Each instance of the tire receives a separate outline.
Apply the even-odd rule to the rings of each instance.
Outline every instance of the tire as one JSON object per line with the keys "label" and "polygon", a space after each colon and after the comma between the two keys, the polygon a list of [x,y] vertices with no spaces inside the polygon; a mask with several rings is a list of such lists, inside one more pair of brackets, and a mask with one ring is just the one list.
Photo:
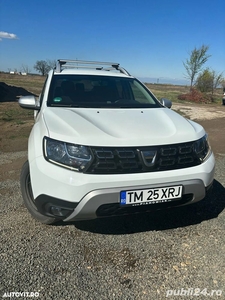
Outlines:
{"label": "tire", "polygon": [[21,172],[20,179],[20,183],[21,191],[24,203],[26,207],[34,219],[35,219],[44,224],[52,224],[58,221],[58,219],[51,217],[46,216],[38,212],[37,208],[35,204],[31,185],[30,174],[29,169],[29,165],[28,161],[26,161],[23,166]]}

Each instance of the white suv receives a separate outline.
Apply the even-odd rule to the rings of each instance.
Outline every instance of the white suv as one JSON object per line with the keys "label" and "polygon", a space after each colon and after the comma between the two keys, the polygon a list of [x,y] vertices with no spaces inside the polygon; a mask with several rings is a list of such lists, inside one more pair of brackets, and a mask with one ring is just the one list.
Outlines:
{"label": "white suv", "polygon": [[25,205],[34,218],[45,224],[50,224],[59,220],[68,221],[82,220],[147,211],[168,207],[186,205],[202,200],[213,183],[215,160],[207,139],[207,134],[199,124],[184,118],[170,109],[172,103],[166,99],[159,101],[144,85],[116,63],[108,63],[70,60],[58,60],[56,68],[50,71],[47,78],[42,93],[37,101],[33,96],[20,97],[19,102],[21,107],[35,109],[35,122],[29,138],[28,149],[28,161],[24,164],[21,174],[21,189]]}

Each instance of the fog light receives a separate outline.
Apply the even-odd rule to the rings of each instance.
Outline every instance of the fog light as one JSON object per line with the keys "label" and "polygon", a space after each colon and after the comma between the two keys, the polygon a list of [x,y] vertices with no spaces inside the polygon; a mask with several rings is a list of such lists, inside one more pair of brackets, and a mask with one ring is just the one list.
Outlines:
{"label": "fog light", "polygon": [[73,211],[70,209],[66,209],[61,207],[55,206],[50,206],[50,213],[55,216],[60,217],[65,217],[70,213]]}

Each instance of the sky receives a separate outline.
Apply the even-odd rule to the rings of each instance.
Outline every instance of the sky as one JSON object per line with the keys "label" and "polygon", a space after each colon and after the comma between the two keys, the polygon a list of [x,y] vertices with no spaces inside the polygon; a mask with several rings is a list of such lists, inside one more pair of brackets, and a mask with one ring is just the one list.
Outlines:
{"label": "sky", "polygon": [[225,76],[225,0],[160,0],[156,1],[146,0],[66,0],[62,1],[34,0],[0,0],[0,71],[17,70],[22,72],[22,66],[29,67],[30,72],[35,72],[33,67],[38,60],[74,59],[116,62],[126,69],[133,75],[139,78],[152,79],[148,82],[162,82],[167,80],[173,83],[180,82],[185,79],[185,69],[182,63],[190,57],[190,53],[195,47],[200,48],[203,44],[209,46],[208,52],[211,56],[204,67],[208,67],[219,73],[223,72]]}

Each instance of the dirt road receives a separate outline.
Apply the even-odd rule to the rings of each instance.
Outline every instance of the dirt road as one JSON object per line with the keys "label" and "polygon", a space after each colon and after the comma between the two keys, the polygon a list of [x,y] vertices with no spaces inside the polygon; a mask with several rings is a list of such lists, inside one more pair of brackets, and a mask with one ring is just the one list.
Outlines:
{"label": "dirt road", "polygon": [[222,106],[214,105],[207,105],[189,104],[191,105],[183,104],[173,104],[172,108],[182,114],[186,116],[186,117],[199,123],[204,127],[209,136],[209,139],[215,155],[225,155],[225,132],[224,134],[225,128],[225,106],[221,105]]}

